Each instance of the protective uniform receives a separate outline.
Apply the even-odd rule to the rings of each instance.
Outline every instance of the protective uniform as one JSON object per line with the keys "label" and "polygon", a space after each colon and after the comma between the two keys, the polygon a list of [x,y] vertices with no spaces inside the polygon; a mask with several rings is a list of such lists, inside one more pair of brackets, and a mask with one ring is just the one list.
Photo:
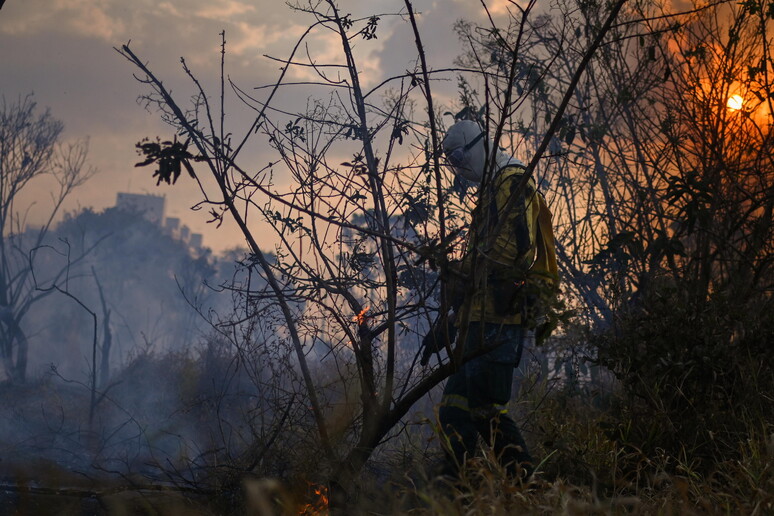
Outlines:
{"label": "protective uniform", "polygon": [[550,213],[543,198],[530,178],[526,190],[519,192],[518,187],[525,169],[521,162],[497,150],[489,142],[489,152],[495,152],[495,168],[490,177],[485,177],[487,151],[480,127],[473,121],[461,121],[450,128],[443,143],[447,159],[456,173],[472,181],[480,182],[479,201],[474,213],[466,252],[461,265],[462,276],[472,282],[458,311],[457,326],[465,326],[464,356],[479,355],[467,361],[448,379],[439,411],[441,427],[448,438],[450,460],[456,467],[474,453],[478,434],[490,445],[510,473],[516,475],[519,463],[528,476],[532,469],[532,460],[518,427],[508,415],[506,406],[510,399],[514,368],[520,363],[526,328],[524,319],[536,288],[554,289],[558,280]]}

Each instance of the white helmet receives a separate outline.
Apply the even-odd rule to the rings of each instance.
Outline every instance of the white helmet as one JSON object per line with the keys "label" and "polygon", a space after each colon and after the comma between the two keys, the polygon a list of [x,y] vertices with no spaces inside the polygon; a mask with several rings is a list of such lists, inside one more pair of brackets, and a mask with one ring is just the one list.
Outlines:
{"label": "white helmet", "polygon": [[[443,149],[448,163],[456,173],[468,180],[479,183],[483,180],[486,161],[485,133],[476,122],[469,120],[462,120],[450,127],[442,143]],[[496,149],[496,164],[498,169],[511,165],[525,166],[520,161]],[[490,155],[496,147],[488,140],[488,148]]]}

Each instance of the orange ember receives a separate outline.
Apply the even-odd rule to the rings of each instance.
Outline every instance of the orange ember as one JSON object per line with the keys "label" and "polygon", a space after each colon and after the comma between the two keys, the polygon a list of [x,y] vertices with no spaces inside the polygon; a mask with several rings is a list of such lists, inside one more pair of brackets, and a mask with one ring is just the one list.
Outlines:
{"label": "orange ember", "polygon": [[367,306],[359,313],[354,316],[352,320],[358,323],[359,324],[363,324],[365,321],[367,317],[366,315],[370,308],[370,306]]}
{"label": "orange ember", "polygon": [[326,486],[320,485],[314,485],[314,493],[317,498],[313,503],[307,504],[301,507],[298,513],[299,516],[329,516],[330,513],[329,508],[328,491]]}

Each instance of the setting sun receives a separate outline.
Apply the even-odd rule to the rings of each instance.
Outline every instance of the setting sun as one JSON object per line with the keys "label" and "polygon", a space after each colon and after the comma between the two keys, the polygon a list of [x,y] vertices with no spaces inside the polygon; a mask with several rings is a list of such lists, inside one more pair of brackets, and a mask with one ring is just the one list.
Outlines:
{"label": "setting sun", "polygon": [[734,110],[742,110],[744,102],[743,98],[739,95],[734,95],[728,98],[727,105],[728,108]]}

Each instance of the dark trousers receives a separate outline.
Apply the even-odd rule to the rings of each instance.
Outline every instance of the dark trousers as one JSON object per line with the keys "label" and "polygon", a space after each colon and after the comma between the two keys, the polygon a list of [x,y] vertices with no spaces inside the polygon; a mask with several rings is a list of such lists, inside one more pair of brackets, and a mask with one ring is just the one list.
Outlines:
{"label": "dark trousers", "polygon": [[490,447],[511,476],[526,471],[527,476],[532,473],[532,461],[524,440],[515,422],[507,414],[507,405],[511,397],[514,369],[520,362],[524,339],[524,329],[519,325],[504,325],[488,323],[470,322],[464,348],[465,355],[473,354],[484,347],[493,349],[467,362],[448,379],[439,410],[441,428],[448,440],[450,450],[445,450],[452,467],[460,467],[466,459],[474,454],[479,434]]}

